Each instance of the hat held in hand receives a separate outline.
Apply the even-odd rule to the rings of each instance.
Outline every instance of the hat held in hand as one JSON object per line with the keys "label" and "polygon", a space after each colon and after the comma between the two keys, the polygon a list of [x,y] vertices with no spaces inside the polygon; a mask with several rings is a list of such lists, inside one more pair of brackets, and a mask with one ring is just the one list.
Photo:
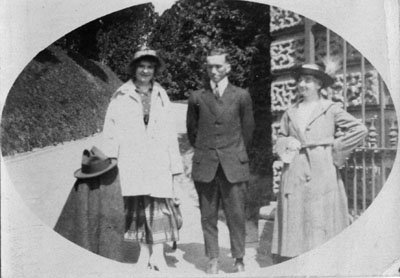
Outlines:
{"label": "hat held in hand", "polygon": [[74,174],[75,177],[80,179],[89,178],[95,177],[105,173],[113,168],[117,165],[117,158],[109,158],[102,153],[97,147],[93,146],[90,151],[86,149],[83,152],[81,168],[75,171]]}

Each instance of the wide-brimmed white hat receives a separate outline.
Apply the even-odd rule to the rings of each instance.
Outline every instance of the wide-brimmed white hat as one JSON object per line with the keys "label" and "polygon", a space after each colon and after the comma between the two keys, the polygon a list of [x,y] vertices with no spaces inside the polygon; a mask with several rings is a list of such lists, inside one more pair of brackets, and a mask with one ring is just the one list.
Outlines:
{"label": "wide-brimmed white hat", "polygon": [[316,64],[303,64],[293,69],[293,76],[294,76],[296,80],[302,75],[311,75],[318,79],[322,81],[322,87],[325,88],[333,84],[334,83],[334,79],[329,75],[320,67]]}

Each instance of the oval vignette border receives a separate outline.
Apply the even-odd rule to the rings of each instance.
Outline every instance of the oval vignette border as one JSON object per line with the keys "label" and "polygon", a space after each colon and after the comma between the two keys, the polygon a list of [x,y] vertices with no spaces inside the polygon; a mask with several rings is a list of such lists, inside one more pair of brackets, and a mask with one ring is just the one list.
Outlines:
{"label": "oval vignette border", "polygon": [[[399,182],[399,156],[397,155],[390,175],[377,198],[363,216],[336,238],[306,254],[282,264],[267,268],[259,275],[305,275],[318,272],[332,275],[335,268],[340,269],[336,274],[349,275],[363,273],[368,270],[385,271],[384,264],[397,259],[395,251],[390,248],[384,253],[382,249],[391,246],[390,242],[377,242],[385,237],[388,241],[400,233],[398,215],[393,212],[398,211],[400,202],[400,190],[394,186]],[[1,39],[1,59],[3,65],[10,65],[9,69],[1,66],[1,106],[3,106],[5,99],[12,84],[25,66],[38,52],[66,33],[96,18],[127,7],[147,2],[148,1],[130,1],[122,0],[95,8],[96,0],[70,1],[68,11],[75,11],[72,16],[63,16],[65,3],[59,6],[50,0],[34,1],[30,7],[35,6],[37,14],[24,14],[23,8],[27,7],[16,0],[16,6],[13,11],[20,9],[19,15],[25,15],[25,21],[17,18],[10,22],[2,21],[1,29],[6,28]],[[399,121],[400,77],[399,64],[390,59],[399,61],[398,34],[393,34],[397,47],[381,47],[394,41],[386,32],[391,32],[382,16],[383,10],[376,10],[373,14],[382,21],[373,28],[366,27],[355,19],[349,19],[348,14],[370,16],[372,7],[378,7],[389,8],[395,6],[395,0],[371,0],[357,1],[347,0],[337,1],[315,0],[267,0],[254,2],[277,6],[303,15],[331,29],[342,37],[368,58],[386,82],[393,100]],[[18,224],[11,220],[15,214],[17,219],[25,219],[32,227],[44,224],[25,207],[21,208],[20,203],[21,199],[11,186],[4,186],[10,183],[2,166],[2,232],[6,232],[2,239],[7,238],[10,231],[17,231]],[[57,261],[77,253],[87,255],[87,260],[93,266],[99,265],[105,262],[101,257],[71,247],[72,251],[61,249],[51,251],[56,258],[49,261],[55,268]],[[40,30],[41,24],[50,22],[36,20],[51,8],[56,15],[51,17],[60,19],[60,25],[50,25],[50,30],[44,31],[44,36],[35,38],[32,32],[24,34],[33,29]],[[11,247],[20,248],[33,247],[51,249],[52,243],[40,238],[39,244],[35,244],[36,238],[25,238]],[[10,255],[7,248],[2,250],[3,264]],[[360,250],[347,250],[339,253],[339,247],[356,247]],[[18,28],[20,34],[11,34],[12,30],[7,30],[8,26]],[[89,266],[85,273],[78,273],[84,276],[93,275],[93,271]],[[34,250],[25,250],[25,256],[34,255]],[[54,235],[51,235],[51,240],[64,240]],[[341,29],[347,24],[352,24],[354,28]],[[55,234],[49,226],[46,235]],[[391,243],[400,249],[399,241]],[[10,0],[6,1],[2,5],[12,5]],[[41,271],[48,271],[49,267],[44,267]],[[392,220],[388,225],[384,220]],[[51,273],[43,272],[43,277]],[[358,246],[363,239],[365,244]],[[337,19],[331,19],[333,13]],[[65,243],[69,248],[72,243]],[[365,36],[366,29],[370,35]],[[394,220],[389,217],[397,215]],[[386,230],[378,224],[386,226]],[[337,258],[340,253],[343,258]],[[42,261],[44,266],[48,261]],[[393,13],[398,16],[398,11]],[[6,270],[8,265],[3,265]],[[329,12],[335,9],[335,13]],[[375,243],[376,248],[372,249]],[[366,5],[371,5],[369,9]],[[11,19],[11,17],[1,17]]]}

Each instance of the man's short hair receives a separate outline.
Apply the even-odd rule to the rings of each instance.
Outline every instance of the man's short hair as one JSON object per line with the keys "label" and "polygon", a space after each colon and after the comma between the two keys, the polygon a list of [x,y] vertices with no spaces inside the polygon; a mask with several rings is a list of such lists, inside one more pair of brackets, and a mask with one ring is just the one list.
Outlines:
{"label": "man's short hair", "polygon": [[225,55],[225,58],[226,62],[230,63],[230,56],[228,51],[227,50],[227,49],[219,47],[215,47],[208,51],[207,56],[224,55]]}

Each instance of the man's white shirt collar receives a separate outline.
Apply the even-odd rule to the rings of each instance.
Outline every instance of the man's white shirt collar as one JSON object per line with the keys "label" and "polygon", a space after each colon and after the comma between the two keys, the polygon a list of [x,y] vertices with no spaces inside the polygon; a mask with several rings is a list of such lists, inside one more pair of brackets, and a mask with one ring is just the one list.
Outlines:
{"label": "man's white shirt collar", "polygon": [[[226,77],[219,81],[218,83],[218,90],[221,97],[223,94],[223,93],[228,85],[228,78]],[[210,81],[210,83],[212,90],[214,90],[216,86],[216,83],[212,81]]]}

